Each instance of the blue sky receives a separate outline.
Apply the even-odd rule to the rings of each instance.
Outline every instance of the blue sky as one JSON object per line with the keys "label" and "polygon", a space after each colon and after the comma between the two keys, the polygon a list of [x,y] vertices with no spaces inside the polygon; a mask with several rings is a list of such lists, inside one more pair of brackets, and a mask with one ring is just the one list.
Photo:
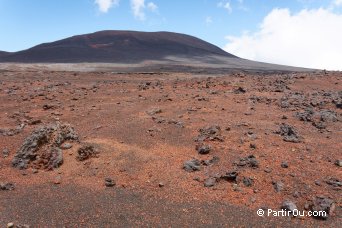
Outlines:
{"label": "blue sky", "polygon": [[[128,30],[151,31],[170,31],[190,34],[210,42],[228,51],[233,51],[240,56],[261,61],[265,61],[256,50],[251,56],[246,53],[256,47],[240,50],[242,46],[246,46],[246,42],[255,43],[265,26],[266,17],[274,13],[274,17],[286,17],[283,11],[275,11],[288,9],[288,23],[303,11],[311,12],[316,15],[318,10],[322,9],[333,15],[337,15],[339,20],[342,13],[342,0],[209,0],[105,0],[0,0],[0,50],[7,51],[16,51],[25,49],[44,42],[48,42],[78,34],[90,33],[101,30]],[[271,62],[284,63],[275,58],[265,60]],[[342,30],[342,26],[336,29]],[[249,40],[245,41],[246,35]]]}

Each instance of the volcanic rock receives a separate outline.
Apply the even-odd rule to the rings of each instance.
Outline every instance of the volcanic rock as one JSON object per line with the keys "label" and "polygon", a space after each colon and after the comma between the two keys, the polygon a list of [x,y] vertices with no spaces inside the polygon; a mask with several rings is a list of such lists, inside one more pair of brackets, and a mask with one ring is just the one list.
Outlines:
{"label": "volcanic rock", "polygon": [[0,183],[0,190],[9,191],[13,190],[15,189],[15,185],[13,183],[7,182],[9,183]]}
{"label": "volcanic rock", "polygon": [[218,158],[220,157],[215,156],[211,159],[207,160],[202,160],[201,163],[206,166],[212,165],[218,163],[220,159]]}
{"label": "volcanic rock", "polygon": [[324,214],[320,213],[316,214],[315,218],[326,220],[330,216],[332,215],[335,210],[335,204],[333,200],[329,198],[322,196],[317,196],[309,205],[309,209],[314,212],[326,212],[326,214]]}
{"label": "volcanic rock", "polygon": [[183,169],[188,172],[190,172],[199,171],[200,169],[201,162],[200,161],[196,159],[191,159],[193,160],[186,161],[183,166]]}
{"label": "volcanic rock", "polygon": [[291,126],[287,124],[282,123],[284,124],[280,125],[280,129],[275,133],[282,135],[280,136],[283,136],[283,140],[287,142],[297,143],[301,142],[302,139],[298,134],[294,128],[294,127]]}
{"label": "volcanic rock", "polygon": [[216,125],[212,125],[214,126],[210,126],[203,128],[202,127],[199,131],[200,134],[199,135],[196,139],[195,141],[201,142],[206,141],[223,141],[223,137],[221,135],[221,130],[220,126]]}
{"label": "volcanic rock", "polygon": [[326,179],[326,183],[335,187],[341,187],[342,185],[342,183],[339,179],[331,177],[327,180]]}
{"label": "volcanic rock", "polygon": [[281,164],[281,167],[284,168],[288,168],[289,167],[287,162],[283,161]]}
{"label": "volcanic rock", "polygon": [[230,172],[228,172],[225,174],[221,176],[221,178],[227,181],[232,181],[236,182],[237,176],[238,176],[238,172],[234,171]]}
{"label": "volcanic rock", "polygon": [[293,202],[289,200],[285,200],[282,204],[281,209],[283,209],[287,211],[289,211],[293,213],[294,210],[298,210],[296,204]]}
{"label": "volcanic rock", "polygon": [[248,166],[253,168],[257,168],[259,167],[259,163],[254,155],[248,155],[250,156],[243,158],[239,158],[241,159],[237,162],[235,163],[239,166]]}
{"label": "volcanic rock", "polygon": [[252,179],[248,177],[244,177],[242,181],[243,183],[246,187],[251,187],[253,184],[253,180]]}
{"label": "volcanic rock", "polygon": [[93,157],[97,157],[98,156],[98,152],[93,145],[85,144],[86,145],[82,145],[77,151],[77,155],[76,159],[79,161],[83,161]]}
{"label": "volcanic rock", "polygon": [[51,169],[58,168],[63,162],[63,155],[61,149],[58,148],[63,143],[68,140],[73,141],[78,140],[78,137],[71,125],[57,122],[57,123],[47,125],[39,128],[33,131],[30,136],[26,138],[24,142],[20,148],[16,153],[15,157],[12,161],[12,165],[20,169],[25,169],[31,166],[38,169]]}
{"label": "volcanic rock", "polygon": [[275,181],[272,182],[274,188],[276,192],[281,192],[284,188],[284,183],[280,181],[277,182]]}
{"label": "volcanic rock", "polygon": [[336,166],[342,167],[342,160],[336,160],[335,163]]}
{"label": "volcanic rock", "polygon": [[213,187],[216,183],[216,178],[212,177],[207,178],[204,182],[204,186],[207,187]]}
{"label": "volcanic rock", "polygon": [[199,154],[205,155],[203,154],[208,154],[211,150],[211,146],[209,145],[201,144],[203,145],[198,145],[197,144],[196,149]]}
{"label": "volcanic rock", "polygon": [[108,187],[114,187],[116,185],[115,181],[110,178],[105,178],[105,186]]}

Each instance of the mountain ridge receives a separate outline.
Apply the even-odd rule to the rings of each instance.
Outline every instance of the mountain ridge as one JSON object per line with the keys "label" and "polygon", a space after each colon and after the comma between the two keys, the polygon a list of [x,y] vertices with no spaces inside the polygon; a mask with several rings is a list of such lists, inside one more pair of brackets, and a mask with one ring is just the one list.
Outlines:
{"label": "mountain ridge", "polygon": [[189,58],[193,58],[197,56],[206,56],[211,55],[222,56],[232,58],[238,58],[214,45],[193,36],[178,33],[168,32],[142,32],[132,31],[106,30],[89,34],[77,35],[52,42],[40,44],[28,49],[21,51],[9,53],[8,52],[0,53],[0,62],[43,63],[70,63],[93,62],[116,63],[135,63],[147,60],[157,60],[162,59],[168,56],[176,56]]}

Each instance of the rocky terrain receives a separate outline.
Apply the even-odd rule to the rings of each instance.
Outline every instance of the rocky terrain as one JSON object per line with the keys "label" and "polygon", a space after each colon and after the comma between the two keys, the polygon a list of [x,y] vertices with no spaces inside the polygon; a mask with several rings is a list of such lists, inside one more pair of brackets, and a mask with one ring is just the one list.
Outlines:
{"label": "rocky terrain", "polygon": [[[204,226],[294,226],[341,227],[342,152],[342,73],[321,71],[296,73],[248,73],[238,72],[211,74],[153,72],[149,73],[77,72],[67,71],[13,71],[3,70],[0,75],[0,226],[24,227],[51,226]],[[326,217],[258,217],[256,213],[260,209],[295,209],[308,211],[321,210],[328,212]]]}

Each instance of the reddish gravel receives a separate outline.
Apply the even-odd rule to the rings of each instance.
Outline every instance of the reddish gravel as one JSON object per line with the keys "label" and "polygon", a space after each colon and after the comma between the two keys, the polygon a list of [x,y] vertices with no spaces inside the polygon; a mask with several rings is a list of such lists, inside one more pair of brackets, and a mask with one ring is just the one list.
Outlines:
{"label": "reddish gravel", "polygon": [[[341,167],[335,162],[342,159],[341,105],[342,95],[342,73],[326,72],[275,74],[251,74],[239,73],[222,75],[170,74],[126,74],[34,71],[30,72],[0,72],[0,183],[15,183],[15,191],[0,191],[0,225],[5,226],[9,222],[39,226],[250,226],[321,226],[338,227],[341,222]],[[12,160],[25,139],[37,128],[58,121],[72,125],[79,136],[79,142],[70,141],[72,148],[63,150],[63,164],[52,171],[27,169],[21,170],[12,167]],[[336,209],[326,222],[310,218],[258,218],[255,211],[260,207],[279,209],[285,200],[292,200],[301,211],[315,197],[321,195],[333,199]],[[210,145],[209,154],[201,155],[196,151],[201,128],[219,125],[220,130],[215,137],[204,139],[204,144]],[[218,156],[218,161],[208,166],[200,165],[200,171],[188,172],[182,169],[184,162],[193,159],[208,160]],[[85,143],[95,146],[99,156],[91,156],[83,161],[77,160],[78,149]],[[286,140],[286,136],[292,139],[293,133],[280,134],[280,127],[283,123],[291,127],[300,141],[296,143]],[[229,182],[220,177],[231,171],[238,171],[236,182]],[[305,121],[301,120],[298,113],[304,113],[309,107],[315,113]],[[112,178],[117,184],[110,188],[105,186],[105,178]],[[214,178],[214,187],[204,187],[204,181],[209,178]],[[280,192],[276,192],[273,183],[281,183],[285,186]],[[254,155],[257,165],[246,159],[249,155]],[[2,157],[5,149],[9,150],[9,156]],[[251,182],[251,186],[247,187],[245,181]]]}

